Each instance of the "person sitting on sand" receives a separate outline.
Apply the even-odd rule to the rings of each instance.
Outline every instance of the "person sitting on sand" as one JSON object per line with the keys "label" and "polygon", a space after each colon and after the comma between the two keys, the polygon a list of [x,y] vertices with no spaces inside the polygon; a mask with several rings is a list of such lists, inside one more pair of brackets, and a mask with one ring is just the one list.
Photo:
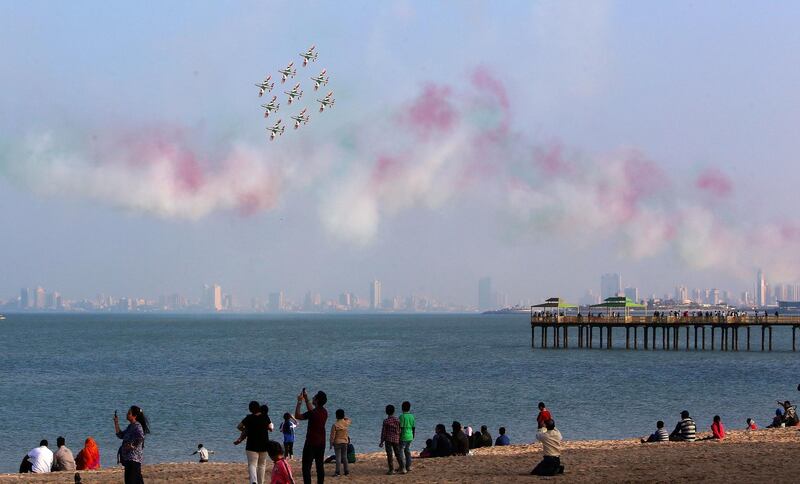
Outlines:
{"label": "person sitting on sand", "polygon": [[712,434],[714,439],[720,440],[724,439],[726,434],[724,426],[719,415],[714,415],[713,422],[711,426]]}
{"label": "person sitting on sand", "polygon": [[669,441],[675,441],[692,442],[696,440],[696,425],[694,421],[690,416],[688,410],[681,411],[681,420],[677,423],[675,428],[669,437]]}
{"label": "person sitting on sand", "polygon": [[775,416],[774,416],[771,424],[766,427],[768,428],[777,428],[784,427],[785,425],[783,416],[783,412],[781,408],[775,409]]}
{"label": "person sitting on sand", "polygon": [[491,447],[493,444],[492,436],[491,436],[486,425],[482,425],[479,435],[481,447]]}
{"label": "person sitting on sand", "polygon": [[499,430],[499,435],[496,440],[494,445],[497,446],[506,446],[510,445],[510,441],[508,436],[506,435],[506,431],[505,427],[500,427]]}
{"label": "person sitting on sand", "polygon": [[214,453],[214,451],[211,451],[204,447],[202,443],[199,443],[196,451],[190,455],[199,455],[199,463],[205,463],[209,462],[209,455]]}
{"label": "person sitting on sand", "polygon": [[797,426],[800,421],[797,414],[796,410],[796,406],[792,405],[788,400],[781,403],[779,400],[778,403],[783,406],[784,412],[784,416],[783,421],[786,427],[793,426]]}
{"label": "person sitting on sand", "polygon": [[271,484],[295,484],[289,462],[284,457],[284,452],[280,443],[273,441],[268,441],[267,446],[267,452],[273,463],[271,474]]}
{"label": "person sitting on sand", "polygon": [[753,418],[747,418],[746,421],[746,430],[749,431],[753,431],[758,430],[758,428]]}
{"label": "person sitting on sand", "polygon": [[539,402],[538,405],[539,412],[537,416],[537,428],[541,429],[545,427],[545,421],[554,419],[551,413],[545,406],[544,402]]}
{"label": "person sitting on sand", "polygon": [[428,458],[433,457],[433,439],[427,439],[425,448],[420,452],[418,458]]}
{"label": "person sitting on sand", "polygon": [[77,470],[95,470],[100,468],[100,456],[99,449],[95,441],[92,437],[87,437],[84,447],[78,454],[76,458],[76,464]]}
{"label": "person sitting on sand", "polygon": [[461,423],[455,420],[452,424],[452,437],[451,437],[453,452],[454,455],[467,455],[469,452],[469,442],[468,438],[462,429]]}
{"label": "person sitting on sand", "polygon": [[48,440],[41,440],[40,445],[27,453],[20,466],[20,473],[47,473],[51,472],[54,458],[54,454],[48,447]]}
{"label": "person sitting on sand", "polygon": [[543,447],[543,460],[536,465],[531,472],[532,475],[547,476],[551,476],[564,473],[564,467],[561,463],[560,459],[562,436],[559,431],[555,428],[555,423],[551,418],[545,422],[545,428],[538,431],[536,437],[537,441],[541,442]]}
{"label": "person sitting on sand", "polygon": [[52,466],[52,471],[76,471],[76,463],[71,450],[66,447],[65,439],[62,435],[57,438],[58,449],[54,455],[54,460]]}
{"label": "person sitting on sand", "polygon": [[464,431],[467,436],[469,444],[469,450],[480,448],[482,445],[481,437],[479,432],[471,432],[471,427],[468,426]]}
{"label": "person sitting on sand", "polygon": [[656,431],[645,439],[646,438],[641,438],[641,443],[664,442],[669,440],[669,435],[664,426],[665,425],[663,421],[659,420],[656,425],[657,427]]}
{"label": "person sitting on sand", "polygon": [[431,457],[450,457],[453,453],[452,438],[446,431],[446,427],[441,423],[436,425],[435,430],[435,434],[432,440],[431,449],[432,453]]}

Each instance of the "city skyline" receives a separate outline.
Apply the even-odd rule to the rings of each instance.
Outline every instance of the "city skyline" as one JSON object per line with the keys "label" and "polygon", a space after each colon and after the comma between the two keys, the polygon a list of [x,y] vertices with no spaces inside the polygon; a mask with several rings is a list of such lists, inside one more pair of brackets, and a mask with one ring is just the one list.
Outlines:
{"label": "city skyline", "polygon": [[[766,299],[766,287],[755,287],[753,274],[760,269],[780,285],[800,283],[800,215],[795,211],[796,161],[800,140],[791,129],[800,122],[799,73],[792,54],[800,48],[800,34],[791,20],[800,14],[800,5],[703,3],[575,2],[428,3],[402,0],[369,4],[309,4],[302,29],[262,19],[292,17],[299,4],[177,2],[128,5],[11,3],[0,6],[0,49],[8,72],[0,80],[0,107],[7,116],[0,120],[0,195],[4,231],[0,246],[0,299],[17,298],[20,287],[51,287],[70,301],[98,293],[155,299],[164,294],[195,294],[203,284],[220,284],[224,293],[211,295],[217,308],[228,293],[241,303],[275,294],[302,304],[308,291],[337,301],[348,292],[371,304],[365,281],[382,281],[376,309],[386,296],[423,295],[458,306],[476,307],[476,280],[492,279],[484,302],[514,302],[556,295],[579,300],[590,287],[599,296],[598,274],[623,274],[612,290],[638,289],[638,296],[673,294],[675,287],[714,289]],[[269,142],[254,85],[313,43],[320,54],[312,69],[327,68],[338,103],[305,126]],[[305,82],[319,71],[298,67]]]}

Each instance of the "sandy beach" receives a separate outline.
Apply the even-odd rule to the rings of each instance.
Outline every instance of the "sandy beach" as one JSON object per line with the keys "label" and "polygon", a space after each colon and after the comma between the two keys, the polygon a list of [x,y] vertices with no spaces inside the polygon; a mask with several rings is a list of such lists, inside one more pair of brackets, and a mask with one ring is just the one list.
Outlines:
{"label": "sandy beach", "polygon": [[[727,482],[797,482],[800,474],[800,434],[796,429],[767,429],[754,432],[732,431],[724,441],[701,441],[693,443],[677,443],[639,444],[638,439],[598,441],[566,441],[562,459],[567,471],[562,477],[542,478],[528,475],[529,471],[541,457],[541,445],[517,445],[479,449],[469,456],[438,459],[416,459],[411,474],[387,476],[385,455],[381,453],[360,454],[348,477],[332,478],[333,465],[326,465],[327,476],[333,482],[343,481],[357,483],[388,482],[426,483],[481,482],[493,483],[537,481],[541,479],[588,482],[663,482],[686,481]],[[149,483],[176,482],[211,483],[248,482],[245,463],[187,463],[148,464],[144,468],[145,481]],[[46,475],[0,475],[0,483],[74,483],[72,473],[53,473]],[[122,482],[122,468],[80,473],[85,484]],[[292,467],[296,480],[302,482],[299,460],[293,460]]]}

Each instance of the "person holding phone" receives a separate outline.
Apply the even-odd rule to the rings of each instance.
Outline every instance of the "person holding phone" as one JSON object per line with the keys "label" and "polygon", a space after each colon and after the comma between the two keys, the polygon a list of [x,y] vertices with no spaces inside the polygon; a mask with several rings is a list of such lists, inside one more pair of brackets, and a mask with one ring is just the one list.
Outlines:
{"label": "person holding phone", "polygon": [[118,438],[122,439],[122,446],[120,449],[120,457],[121,462],[124,467],[124,484],[144,484],[141,470],[141,466],[143,461],[143,452],[145,435],[150,433],[149,423],[148,420],[140,407],[133,405],[127,412],[126,419],[130,423],[124,431],[120,428],[117,412],[115,410],[114,421],[115,431]]}
{"label": "person holding phone", "polygon": [[[311,484],[311,464],[315,463],[318,484],[324,483],[324,455],[326,447],[326,425],[328,414],[324,406],[327,402],[327,396],[325,392],[319,390],[310,402],[305,387],[298,396],[294,415],[297,420],[309,420],[308,428],[302,456],[302,472],[304,484]],[[301,413],[301,407],[304,402],[307,412]]]}

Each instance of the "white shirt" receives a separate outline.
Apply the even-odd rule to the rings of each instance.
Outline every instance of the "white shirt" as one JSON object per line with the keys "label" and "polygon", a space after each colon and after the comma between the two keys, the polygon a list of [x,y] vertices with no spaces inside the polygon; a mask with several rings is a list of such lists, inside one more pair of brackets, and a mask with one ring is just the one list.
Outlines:
{"label": "white shirt", "polygon": [[31,450],[28,454],[28,458],[32,465],[32,473],[49,473],[51,470],[54,458],[53,452],[45,446],[41,446]]}
{"label": "white shirt", "polygon": [[199,448],[198,452],[200,460],[208,460],[209,458],[209,451],[204,447],[200,449]]}

